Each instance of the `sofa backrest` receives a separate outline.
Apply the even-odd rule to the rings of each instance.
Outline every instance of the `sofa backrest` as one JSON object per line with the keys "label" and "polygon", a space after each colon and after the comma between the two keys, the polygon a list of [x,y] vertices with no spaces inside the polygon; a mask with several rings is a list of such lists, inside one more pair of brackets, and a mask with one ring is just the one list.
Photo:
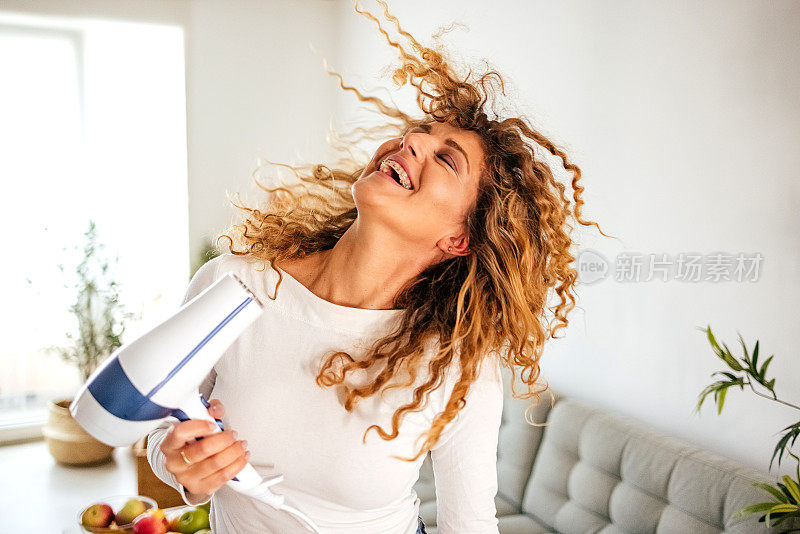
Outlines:
{"label": "sofa backrest", "polygon": [[[504,383],[504,401],[502,418],[499,432],[497,458],[498,484],[498,494],[510,502],[516,504],[519,512],[526,485],[531,474],[534,461],[546,427],[537,425],[546,423],[551,404],[550,392],[540,395],[540,401],[528,411],[528,419],[533,421],[537,426],[526,423],[526,408],[535,402],[531,399],[519,399],[511,395],[511,372],[504,366],[502,372]],[[514,387],[518,394],[525,393],[526,387],[518,376]],[[557,394],[554,399],[559,400]]]}
{"label": "sofa backrest", "polygon": [[[520,415],[530,400],[513,399],[506,388],[508,411],[504,418],[498,449],[499,494],[519,504],[522,512],[533,517],[560,534],[610,533],[779,533],[787,527],[787,523],[768,529],[758,521],[758,513],[734,524],[733,516],[739,509],[755,503],[773,500],[766,492],[751,485],[755,481],[774,483],[777,478],[718,455],[702,450],[680,440],[663,435],[632,419],[618,414],[609,414],[574,399],[557,396],[555,406],[550,408],[549,393],[532,413],[547,416],[548,425],[543,428],[531,427]],[[522,492],[518,490],[525,467],[531,461],[532,466]]]}

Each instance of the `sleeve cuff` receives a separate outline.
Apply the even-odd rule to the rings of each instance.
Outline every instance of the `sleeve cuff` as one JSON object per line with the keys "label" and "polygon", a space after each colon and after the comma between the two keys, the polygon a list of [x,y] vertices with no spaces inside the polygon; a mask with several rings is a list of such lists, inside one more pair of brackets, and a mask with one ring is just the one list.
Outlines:
{"label": "sleeve cuff", "polygon": [[199,495],[188,492],[182,484],[177,483],[179,490],[183,500],[187,505],[194,506],[198,506],[210,502],[212,497],[211,495]]}
{"label": "sleeve cuff", "polygon": [[158,478],[168,485],[176,489],[180,494],[183,500],[187,505],[196,506],[209,502],[213,496],[209,495],[200,495],[189,492],[179,483],[174,475],[165,468],[165,459],[164,455],[160,450],[161,443],[165,438],[169,428],[169,423],[162,423],[162,426],[158,427],[149,433],[148,444],[147,448],[148,460],[154,472]]}

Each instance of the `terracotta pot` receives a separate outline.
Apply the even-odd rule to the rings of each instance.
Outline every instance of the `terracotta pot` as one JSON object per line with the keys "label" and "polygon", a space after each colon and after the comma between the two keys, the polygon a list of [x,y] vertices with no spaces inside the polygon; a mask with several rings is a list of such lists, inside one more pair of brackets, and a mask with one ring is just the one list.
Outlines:
{"label": "terracotta pot", "polygon": [[64,400],[48,402],[48,420],[43,429],[43,433],[51,454],[58,463],[69,465],[94,465],[104,463],[112,459],[114,448],[97,440],[83,429],[72,417],[69,409],[72,399],[64,399]]}

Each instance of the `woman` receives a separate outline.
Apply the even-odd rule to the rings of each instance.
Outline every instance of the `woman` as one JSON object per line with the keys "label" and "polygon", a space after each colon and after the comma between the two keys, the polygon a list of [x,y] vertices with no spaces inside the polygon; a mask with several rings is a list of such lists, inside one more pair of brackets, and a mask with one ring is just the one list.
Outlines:
{"label": "woman", "polygon": [[[383,3],[385,17],[410,44],[411,50],[392,39],[377,17],[355,8],[373,21],[402,60],[394,81],[415,86],[423,118],[414,118],[341,82],[340,86],[381,111],[396,134],[383,143],[366,166],[341,160],[333,170],[319,164],[307,172],[293,167],[301,182],[291,187],[263,188],[272,195],[266,212],[245,207],[245,219],[228,232],[229,250],[205,264],[193,277],[185,300],[191,299],[225,272],[234,271],[264,302],[265,314],[226,351],[200,389],[206,397],[215,396],[209,411],[230,429],[212,436],[204,421],[167,424],[149,434],[148,455],[156,475],[180,491],[189,505],[212,501],[211,527],[217,534],[252,532],[307,532],[296,519],[237,493],[224,485],[250,461],[263,477],[282,472],[286,479],[273,488],[327,533],[413,534],[425,532],[413,486],[426,453],[430,450],[436,484],[438,533],[443,534],[498,533],[494,500],[497,489],[496,451],[503,399],[500,365],[505,365],[529,387],[521,398],[534,397],[543,342],[566,324],[574,299],[568,218],[597,226],[581,219],[580,171],[555,145],[520,118],[490,118],[486,109],[498,74],[492,71],[472,81],[459,77],[440,52],[421,45],[402,29]],[[573,174],[573,207],[544,159],[536,156],[532,141],[559,158]],[[554,288],[560,302],[553,307],[555,326],[543,325],[549,288]]]}

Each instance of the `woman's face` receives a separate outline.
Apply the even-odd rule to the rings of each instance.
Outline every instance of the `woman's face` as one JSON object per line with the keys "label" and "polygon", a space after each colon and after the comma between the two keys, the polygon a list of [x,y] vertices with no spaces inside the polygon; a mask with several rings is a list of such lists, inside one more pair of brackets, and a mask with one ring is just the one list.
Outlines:
{"label": "woman's face", "polygon": [[445,252],[452,246],[450,254],[461,255],[469,253],[465,223],[466,214],[477,198],[479,178],[483,170],[484,153],[480,137],[474,132],[466,131],[446,123],[434,123],[410,129],[404,137],[389,140],[382,144],[360,177],[351,187],[361,223],[378,225],[403,244],[419,249],[438,248]]}

